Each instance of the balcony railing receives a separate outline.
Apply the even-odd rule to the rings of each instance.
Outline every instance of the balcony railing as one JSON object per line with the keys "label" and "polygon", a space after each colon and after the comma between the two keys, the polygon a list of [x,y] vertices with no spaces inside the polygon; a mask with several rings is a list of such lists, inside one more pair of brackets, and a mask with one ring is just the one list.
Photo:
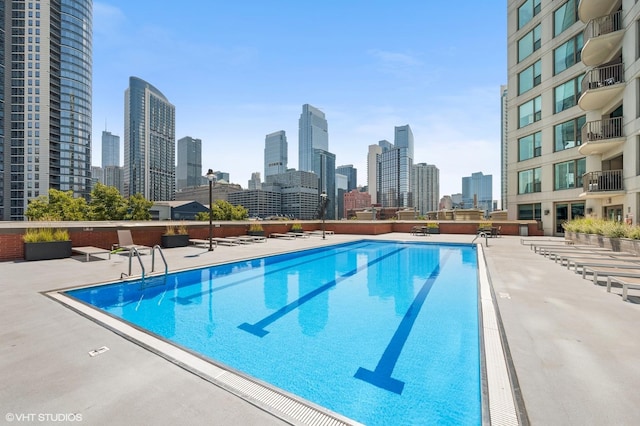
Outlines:
{"label": "balcony railing", "polygon": [[585,173],[582,178],[583,180],[583,190],[588,193],[612,191],[623,191],[622,178],[622,170],[611,170],[609,171],[598,171]]}
{"label": "balcony railing", "polygon": [[589,39],[621,30],[623,26],[622,15],[622,11],[620,10],[612,14],[594,19],[589,22],[586,27],[583,34],[585,43]]}
{"label": "balcony railing", "polygon": [[582,81],[582,93],[585,93],[587,90],[610,86],[617,84],[624,83],[624,64],[622,63],[595,68],[588,71]]}
{"label": "balcony railing", "polygon": [[610,139],[615,139],[624,138],[623,125],[623,117],[616,117],[614,118],[608,118],[597,121],[586,122],[582,129],[582,142],[592,142]]}

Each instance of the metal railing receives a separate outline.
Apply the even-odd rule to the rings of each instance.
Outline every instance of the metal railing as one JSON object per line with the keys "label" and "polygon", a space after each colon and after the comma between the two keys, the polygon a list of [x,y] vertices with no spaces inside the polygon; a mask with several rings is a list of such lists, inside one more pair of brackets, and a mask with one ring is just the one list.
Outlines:
{"label": "metal railing", "polygon": [[590,39],[596,37],[611,33],[622,29],[622,9],[612,14],[596,18],[590,21],[585,28],[583,36],[585,42]]}
{"label": "metal railing", "polygon": [[583,182],[583,191],[591,193],[596,192],[615,191],[619,191],[623,190],[622,177],[622,170],[610,170],[608,171],[598,171],[585,173],[582,178]]}
{"label": "metal railing", "polygon": [[624,63],[619,63],[617,64],[604,66],[591,69],[585,75],[582,81],[582,93],[585,93],[587,90],[610,86],[617,84],[624,83]]}
{"label": "metal railing", "polygon": [[581,130],[582,136],[582,142],[593,142],[601,140],[624,138],[623,125],[623,117],[615,117],[613,118],[606,118],[601,120],[588,122],[584,124]]}

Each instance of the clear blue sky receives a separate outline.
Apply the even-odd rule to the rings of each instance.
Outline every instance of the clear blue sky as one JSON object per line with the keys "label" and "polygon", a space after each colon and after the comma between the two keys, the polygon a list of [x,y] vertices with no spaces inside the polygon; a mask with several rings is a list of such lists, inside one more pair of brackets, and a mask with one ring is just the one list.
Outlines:
{"label": "clear blue sky", "polygon": [[156,0],[107,0],[94,2],[93,165],[101,165],[101,133],[105,128],[124,139],[124,95],[130,75],[140,77],[157,87],[176,107],[176,139],[187,136],[203,139],[203,168],[230,172],[230,180],[245,187],[252,172],[259,171],[264,180],[263,155],[265,134],[285,129],[289,147],[289,167],[298,167],[298,120],[304,103],[309,103],[325,112],[329,128],[329,150],[336,154],[336,165],[353,164],[358,170],[358,184],[366,185],[366,158],[368,146],[384,139],[393,142],[394,126],[410,124],[415,138],[414,163],[435,164],[440,170],[440,195],[461,192],[461,178],[477,171],[493,175],[493,199],[500,199],[500,85],[506,83],[506,2],[492,1],[433,2],[426,0],[326,0],[321,2],[261,0],[160,2]]}

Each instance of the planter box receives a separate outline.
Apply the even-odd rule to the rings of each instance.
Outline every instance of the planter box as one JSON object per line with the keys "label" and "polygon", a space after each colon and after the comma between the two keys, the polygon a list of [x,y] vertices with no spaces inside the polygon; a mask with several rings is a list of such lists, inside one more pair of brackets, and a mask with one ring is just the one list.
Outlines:
{"label": "planter box", "polygon": [[163,248],[186,247],[189,243],[189,235],[185,234],[178,234],[174,235],[161,235],[161,245]]}
{"label": "planter box", "polygon": [[38,260],[59,259],[71,257],[72,251],[72,242],[70,240],[66,241],[36,242],[24,243],[24,259],[28,261]]}
{"label": "planter box", "polygon": [[259,231],[247,231],[247,234],[250,236],[265,236],[265,231],[263,230]]}
{"label": "planter box", "polygon": [[440,232],[439,228],[433,228],[427,227],[427,233],[430,234],[440,234]]}

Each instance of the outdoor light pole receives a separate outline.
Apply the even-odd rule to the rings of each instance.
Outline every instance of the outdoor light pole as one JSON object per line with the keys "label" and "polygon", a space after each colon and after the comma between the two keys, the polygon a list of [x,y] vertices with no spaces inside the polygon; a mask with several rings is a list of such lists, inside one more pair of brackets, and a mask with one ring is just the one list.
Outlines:
{"label": "outdoor light pole", "polygon": [[321,204],[322,224],[322,235],[323,241],[325,238],[325,219],[326,209],[327,195],[325,191],[324,191],[320,194],[321,200]]}
{"label": "outdoor light pole", "polygon": [[208,251],[213,251],[212,238],[213,238],[212,211],[212,193],[213,181],[215,177],[214,173],[213,173],[212,169],[209,169],[206,175],[209,182],[209,204],[210,208],[209,215],[209,247]]}

